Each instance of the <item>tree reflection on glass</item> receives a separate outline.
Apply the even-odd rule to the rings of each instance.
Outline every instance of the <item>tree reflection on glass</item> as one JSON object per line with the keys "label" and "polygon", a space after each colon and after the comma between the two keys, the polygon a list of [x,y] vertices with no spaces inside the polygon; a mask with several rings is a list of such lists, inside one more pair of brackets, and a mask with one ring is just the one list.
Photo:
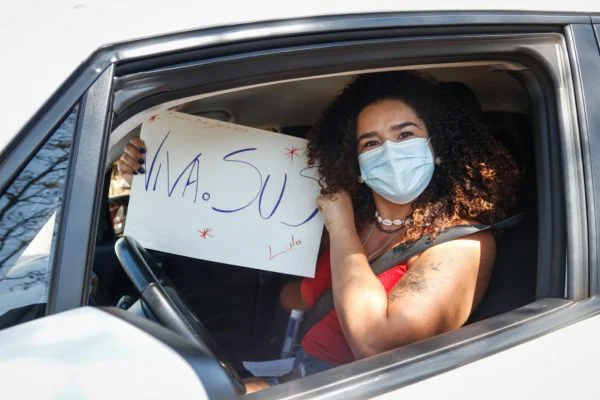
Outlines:
{"label": "tree reflection on glass", "polygon": [[[77,113],[75,108],[33,158],[0,198],[0,316],[14,308],[36,303],[45,303],[47,299],[47,287],[50,274],[49,265],[49,256],[53,241],[55,216],[61,203],[63,185],[67,171]],[[16,293],[31,290],[36,293],[25,296]]]}

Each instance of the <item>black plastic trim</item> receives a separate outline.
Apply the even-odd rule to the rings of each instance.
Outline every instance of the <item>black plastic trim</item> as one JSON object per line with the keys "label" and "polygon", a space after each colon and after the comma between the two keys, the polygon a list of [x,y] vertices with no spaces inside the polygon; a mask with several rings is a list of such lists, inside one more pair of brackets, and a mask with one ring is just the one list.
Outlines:
{"label": "black plastic trim", "polygon": [[129,278],[139,293],[142,293],[152,282],[161,283],[158,276],[152,272],[159,267],[155,265],[151,266],[147,264],[155,262],[151,257],[144,257],[142,252],[147,253],[145,249],[137,247],[140,246],[136,241],[127,236],[123,236],[116,241],[114,248],[117,256],[122,266],[136,265],[139,261],[145,263],[145,268],[124,268]]}
{"label": "black plastic trim", "polygon": [[[126,312],[117,308],[101,308],[101,310],[132,325],[150,335],[177,353],[192,367],[210,399],[233,399],[237,398],[230,380],[220,364],[211,354],[204,351],[191,342],[161,326],[148,320],[134,314]],[[174,387],[174,393],[178,390]],[[156,366],[158,369],[162,366]]]}
{"label": "black plastic trim", "polygon": [[597,210],[600,210],[600,160],[597,156],[600,152],[600,91],[598,91],[598,74],[600,70],[600,55],[596,36],[591,25],[576,25],[571,27],[571,63],[574,80],[574,86],[578,108],[578,117],[582,142],[582,151],[584,155],[584,170],[586,177],[586,194],[588,206],[589,252],[589,290],[591,294],[600,294],[600,274],[598,240],[598,225]]}
{"label": "black plastic trim", "polygon": [[505,314],[485,320],[449,333],[365,359],[361,360],[301,379],[270,388],[266,391],[249,395],[247,399],[327,399],[332,398],[348,400],[369,398],[401,388],[410,384],[478,360],[547,334],[600,313],[600,298],[596,297],[577,302],[555,299],[544,299]]}
{"label": "black plastic trim", "polygon": [[527,88],[532,106],[532,130],[536,132],[534,145],[536,157],[537,190],[538,248],[537,258],[538,262],[538,270],[536,286],[536,298],[555,297],[563,297],[566,279],[565,267],[566,247],[566,237],[564,185],[561,162],[559,131],[555,114],[550,111],[556,109],[555,89],[551,78],[547,76],[543,68],[539,66],[532,66],[532,71],[514,76]]}
{"label": "black plastic trim", "polygon": [[594,25],[594,30],[598,46],[598,49],[600,55],[600,23]]}
{"label": "black plastic trim", "polygon": [[108,130],[111,120],[113,66],[103,70],[102,75],[97,79],[86,93],[81,103],[64,199],[64,204],[56,246],[55,263],[50,290],[47,313],[50,314],[78,307],[87,303],[89,289],[88,285],[97,230],[104,176],[103,168],[105,160],[108,141]]}

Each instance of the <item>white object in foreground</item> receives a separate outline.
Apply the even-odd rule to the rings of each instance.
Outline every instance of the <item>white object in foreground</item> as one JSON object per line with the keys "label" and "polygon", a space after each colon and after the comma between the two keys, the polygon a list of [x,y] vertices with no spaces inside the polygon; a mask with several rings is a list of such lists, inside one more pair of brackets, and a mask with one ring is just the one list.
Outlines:
{"label": "white object in foreground", "polygon": [[116,400],[137,398],[154,399],[173,398],[174,390],[180,398],[200,400],[209,398],[202,383],[188,362],[170,347],[133,325],[106,312],[89,307],[85,307],[43,318],[0,331],[0,379],[3,399],[27,399],[46,400],[61,399]]}

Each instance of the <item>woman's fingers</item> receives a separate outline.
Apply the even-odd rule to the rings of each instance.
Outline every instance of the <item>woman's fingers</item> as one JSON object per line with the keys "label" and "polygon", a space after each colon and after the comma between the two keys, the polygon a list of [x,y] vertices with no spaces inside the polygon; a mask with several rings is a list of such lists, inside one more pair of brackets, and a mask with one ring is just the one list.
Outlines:
{"label": "woman's fingers", "polygon": [[123,169],[120,171],[126,173],[135,171],[139,173],[144,173],[143,163],[145,163],[146,151],[144,142],[138,137],[133,137],[129,143],[125,147],[124,153],[121,157],[120,162],[123,161]]}
{"label": "woman's fingers", "polygon": [[130,143],[138,149],[140,153],[145,153],[146,151],[145,144],[141,138],[136,136],[131,139]]}
{"label": "woman's fingers", "polygon": [[144,173],[145,171],[139,159],[135,159],[126,152],[121,155],[118,166],[121,173],[131,173],[135,174],[140,173]]}
{"label": "woman's fingers", "polygon": [[349,194],[343,190],[338,192],[322,195],[317,198],[317,206],[322,214],[326,228],[331,233],[339,229],[354,229],[354,217],[352,200]]}
{"label": "woman's fingers", "polygon": [[144,142],[138,137],[133,137],[130,142],[125,147],[124,152],[121,156],[118,162],[118,168],[122,175],[123,179],[131,185],[133,176],[134,175],[139,173],[144,174],[146,169],[142,166],[145,162],[145,155],[146,151]]}
{"label": "woman's fingers", "polygon": [[123,153],[118,162],[118,169],[121,174],[123,179],[130,185],[132,184],[133,175],[138,173],[139,164],[130,157],[127,153]]}
{"label": "woman's fingers", "polygon": [[128,143],[125,148],[125,149],[124,153],[127,154],[138,162],[138,164],[142,164],[145,160],[145,153],[143,152],[131,143]]}

